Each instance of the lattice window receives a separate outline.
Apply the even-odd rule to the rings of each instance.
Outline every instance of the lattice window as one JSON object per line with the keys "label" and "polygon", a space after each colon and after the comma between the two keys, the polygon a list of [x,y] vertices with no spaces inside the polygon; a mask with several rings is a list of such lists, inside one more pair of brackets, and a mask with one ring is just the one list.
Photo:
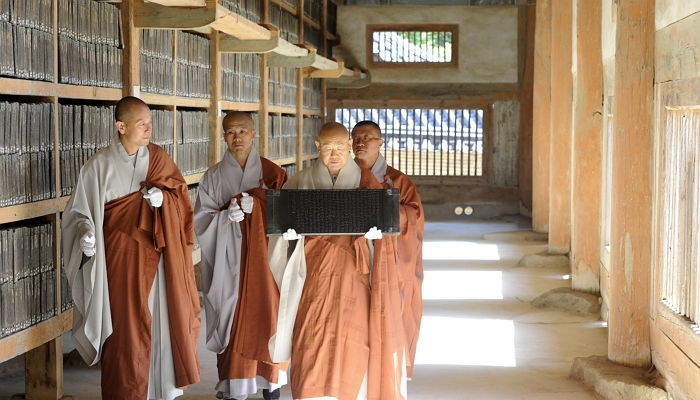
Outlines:
{"label": "lattice window", "polygon": [[462,176],[479,177],[483,176],[483,159],[485,146],[484,137],[484,109],[347,109],[336,109],[335,120],[351,129],[356,123],[365,120],[372,120],[380,126],[384,142],[382,152],[389,164],[409,175],[436,176]]}
{"label": "lattice window", "polygon": [[458,25],[367,25],[367,37],[368,63],[370,67],[422,66],[457,66],[458,34]]}
{"label": "lattice window", "polygon": [[662,208],[663,212],[661,225],[662,261],[662,296],[664,303],[677,313],[696,321],[700,321],[700,233],[700,107],[691,109],[668,109],[663,151],[664,167],[662,175]]}

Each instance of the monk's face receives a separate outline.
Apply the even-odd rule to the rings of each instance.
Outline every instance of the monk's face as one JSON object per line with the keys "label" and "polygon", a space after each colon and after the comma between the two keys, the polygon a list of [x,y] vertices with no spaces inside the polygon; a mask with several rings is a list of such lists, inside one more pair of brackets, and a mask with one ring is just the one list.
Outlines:
{"label": "monk's face", "polygon": [[229,151],[235,156],[239,155],[247,157],[251,150],[256,133],[253,126],[253,122],[248,118],[242,116],[238,117],[234,116],[226,119],[223,126],[224,130],[224,140],[226,141]]}
{"label": "monk's face", "polygon": [[140,147],[148,145],[152,134],[152,118],[150,110],[147,106],[139,105],[133,105],[128,111],[122,121],[116,121],[116,125],[123,145],[126,149]]}
{"label": "monk's face", "polygon": [[323,131],[319,134],[319,140],[315,142],[320,154],[320,158],[324,165],[326,165],[332,175],[336,175],[348,160],[351,147],[352,140],[347,137],[347,131],[339,130]]}
{"label": "monk's face", "polygon": [[352,147],[355,157],[362,160],[373,161],[378,157],[379,151],[384,142],[380,137],[379,133],[374,127],[367,125],[355,127],[352,132]]}

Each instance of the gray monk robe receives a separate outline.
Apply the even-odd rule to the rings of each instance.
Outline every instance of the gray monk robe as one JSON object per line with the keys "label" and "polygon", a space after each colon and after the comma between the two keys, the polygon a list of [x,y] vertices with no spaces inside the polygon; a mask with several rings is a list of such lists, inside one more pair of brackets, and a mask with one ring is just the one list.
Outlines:
{"label": "gray monk robe", "polygon": [[[76,188],[65,210],[62,220],[62,234],[65,268],[75,304],[73,335],[77,349],[88,364],[93,365],[102,360],[102,399],[171,399],[181,394],[180,388],[195,382],[200,378],[196,353],[196,339],[199,327],[199,308],[190,257],[189,263],[182,261],[187,251],[191,252],[191,208],[184,180],[173,162],[161,148],[153,144],[140,148],[135,156],[128,156],[121,143],[117,141],[92,157],[81,169]],[[160,187],[164,195],[162,208],[152,210],[139,191],[143,185]],[[83,234],[90,230],[95,232],[96,254],[88,259],[84,258],[79,242]]]}
{"label": "gray monk robe", "polygon": [[[202,251],[201,267],[207,330],[206,345],[208,349],[217,353],[217,365],[220,379],[215,389],[233,397],[240,398],[256,393],[260,388],[273,390],[285,384],[287,380],[286,374],[279,364],[272,363],[267,347],[267,339],[274,334],[278,308],[279,293],[267,263],[267,239],[264,228],[265,208],[265,188],[280,189],[286,180],[286,172],[272,162],[259,156],[256,150],[252,149],[244,170],[228,151],[223,160],[209,169],[202,178],[195,210],[195,228]],[[253,212],[240,222],[231,222],[228,218],[228,205],[234,195],[239,202],[241,192],[248,192],[254,199]]]}

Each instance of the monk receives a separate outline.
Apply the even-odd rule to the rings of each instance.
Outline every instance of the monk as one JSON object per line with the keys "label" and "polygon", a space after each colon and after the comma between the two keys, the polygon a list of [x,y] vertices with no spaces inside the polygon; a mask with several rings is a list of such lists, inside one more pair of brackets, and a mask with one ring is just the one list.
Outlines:
{"label": "monk", "polygon": [[287,381],[286,365],[272,364],[267,341],[275,332],[279,300],[279,291],[268,264],[268,245],[265,230],[265,189],[281,189],[287,177],[283,169],[259,155],[253,143],[256,133],[253,120],[247,112],[230,112],[223,120],[224,136],[228,149],[222,160],[207,171],[201,180],[195,210],[195,228],[202,251],[201,269],[206,319],[206,345],[209,350],[216,352],[219,381],[216,387],[218,398],[241,400],[263,388],[264,399],[279,399],[280,389]]}
{"label": "monk", "polygon": [[407,175],[388,165],[385,159],[379,152],[384,142],[381,136],[381,130],[378,124],[372,121],[361,121],[354,126],[351,134],[353,142],[352,146],[355,157],[355,162],[361,167],[370,169],[376,178],[388,188],[398,188],[400,192],[400,223],[401,233],[397,242],[397,256],[400,272],[400,287],[402,302],[402,314],[406,339],[407,351],[407,375],[411,378],[422,314],[422,288],[423,273],[422,246],[424,227],[424,217],[423,208],[417,188]]}
{"label": "monk", "polygon": [[[277,240],[272,249],[270,265],[280,288],[280,310],[276,335],[269,341],[274,361],[290,359],[291,388],[294,399],[337,399],[344,400],[367,399],[380,400],[405,399],[405,346],[401,319],[397,269],[395,261],[395,237],[382,237],[381,232],[374,227],[365,235],[298,236],[292,228],[282,236],[288,240],[298,239],[290,258],[279,256],[287,254],[286,240]],[[316,144],[320,153],[319,161],[312,167],[302,171],[287,182],[284,189],[383,189],[381,185],[368,169],[361,168],[349,159],[352,141],[346,128],[338,123],[327,123],[322,127]]]}
{"label": "monk", "polygon": [[186,386],[199,381],[200,373],[196,349],[200,323],[200,310],[191,255],[194,240],[192,209],[185,181],[175,164],[161,147],[151,143],[152,118],[148,106],[137,97],[126,97],[117,102],[115,116],[118,139],[89,159],[81,169],[76,187],[64,211],[62,221],[62,238],[65,267],[75,305],[73,324],[73,335],[77,349],[87,363],[92,366],[101,360],[102,374],[102,399],[172,399],[181,395]]}

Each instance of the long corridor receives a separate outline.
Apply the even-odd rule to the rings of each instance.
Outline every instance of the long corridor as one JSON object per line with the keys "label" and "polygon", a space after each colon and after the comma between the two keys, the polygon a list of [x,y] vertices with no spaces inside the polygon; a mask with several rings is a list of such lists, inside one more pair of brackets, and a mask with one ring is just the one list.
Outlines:
{"label": "long corridor", "polygon": [[[527,230],[530,222],[517,216],[494,220],[474,222],[427,222],[424,250],[425,276],[423,291],[425,308],[414,376],[408,387],[409,399],[432,400],[583,400],[597,398],[581,384],[567,377],[574,357],[606,354],[606,327],[597,317],[534,308],[528,302],[549,289],[570,285],[567,270],[555,268],[528,268],[516,266],[523,255],[545,251],[545,242],[518,240],[529,236],[513,232]],[[81,400],[99,399],[100,376],[97,368],[67,365],[65,369],[65,393]],[[199,347],[203,381],[190,387],[182,399],[214,399],[213,388],[217,380],[215,355],[205,349],[201,339]],[[23,391],[23,378],[0,379],[0,399]],[[287,386],[281,399],[292,399]]]}

